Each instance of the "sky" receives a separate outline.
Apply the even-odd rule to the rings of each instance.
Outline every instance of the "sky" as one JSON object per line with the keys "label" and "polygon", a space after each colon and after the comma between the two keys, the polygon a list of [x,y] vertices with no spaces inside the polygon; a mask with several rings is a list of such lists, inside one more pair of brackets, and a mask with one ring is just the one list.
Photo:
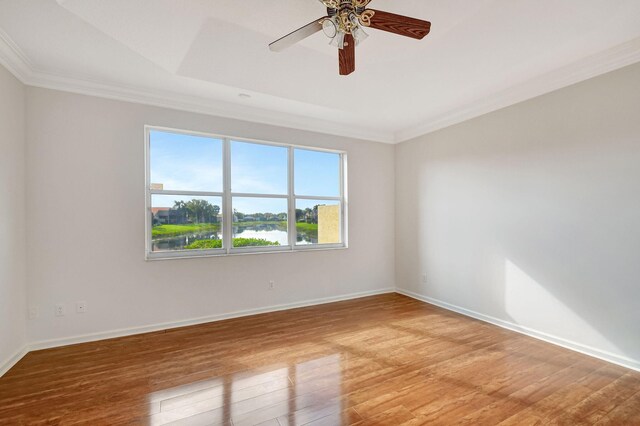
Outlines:
{"label": "sky", "polygon": [[[151,184],[162,184],[166,190],[223,192],[222,140],[213,138],[154,131],[150,131],[150,144]],[[232,192],[241,193],[287,195],[287,148],[283,147],[231,141],[231,178]],[[294,153],[294,185],[296,195],[338,197],[340,193],[339,185],[340,177],[340,156],[336,154],[295,148]],[[287,199],[251,198],[233,197],[233,208],[247,214],[262,212],[280,213],[287,211]],[[171,207],[174,200],[186,200],[199,197],[155,196],[152,201],[153,207]],[[296,207],[304,209],[319,204],[334,204],[310,200],[297,200]],[[209,201],[220,200],[213,197]]]}

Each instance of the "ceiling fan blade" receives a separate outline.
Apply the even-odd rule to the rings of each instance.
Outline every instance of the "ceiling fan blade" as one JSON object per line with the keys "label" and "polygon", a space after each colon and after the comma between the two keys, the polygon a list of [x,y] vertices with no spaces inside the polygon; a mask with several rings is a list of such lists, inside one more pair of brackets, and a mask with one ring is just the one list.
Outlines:
{"label": "ceiling fan blade", "polygon": [[339,53],[339,65],[340,75],[348,75],[355,71],[355,42],[354,37],[350,34],[345,34],[344,41],[344,49],[338,49]]}
{"label": "ceiling fan blade", "polygon": [[363,25],[373,28],[416,39],[423,39],[430,31],[431,23],[427,21],[386,12],[371,9],[367,9],[364,13],[365,17],[368,11],[373,13],[369,20],[363,22]]}
{"label": "ceiling fan blade", "polygon": [[269,50],[276,52],[280,52],[302,40],[322,30],[322,26],[321,21],[325,18],[323,17],[308,24],[300,28],[269,44]]}

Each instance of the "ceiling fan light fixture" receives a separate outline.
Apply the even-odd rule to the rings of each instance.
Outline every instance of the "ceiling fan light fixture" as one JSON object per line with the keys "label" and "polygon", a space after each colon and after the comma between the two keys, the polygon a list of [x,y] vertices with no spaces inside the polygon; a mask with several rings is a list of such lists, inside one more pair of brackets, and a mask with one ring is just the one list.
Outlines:
{"label": "ceiling fan light fixture", "polygon": [[354,28],[360,25],[360,23],[358,17],[355,13],[350,13],[349,15],[349,19],[351,23],[351,27]]}
{"label": "ceiling fan light fixture", "polygon": [[356,44],[357,45],[358,45],[370,36],[359,26],[352,28],[352,34],[355,40]]}
{"label": "ceiling fan light fixture", "polygon": [[344,49],[344,43],[345,33],[341,32],[338,32],[336,36],[330,41],[330,45],[337,47],[340,49]]}
{"label": "ceiling fan light fixture", "polygon": [[325,19],[322,23],[322,29],[325,35],[328,37],[333,39],[337,35],[338,31],[338,27],[336,23],[333,19]]}

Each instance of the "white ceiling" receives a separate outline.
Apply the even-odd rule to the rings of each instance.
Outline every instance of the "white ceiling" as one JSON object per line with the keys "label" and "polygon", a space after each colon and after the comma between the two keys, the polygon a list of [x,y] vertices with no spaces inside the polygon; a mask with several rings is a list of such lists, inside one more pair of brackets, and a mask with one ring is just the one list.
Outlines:
{"label": "white ceiling", "polygon": [[[269,52],[267,43],[323,15],[323,6],[315,0],[0,0],[0,62],[30,84],[172,107],[385,142],[398,142],[640,60],[640,0],[373,0],[371,7],[432,21],[432,32],[422,42],[370,29],[370,36],[357,50],[357,72],[347,77],[338,76],[337,53],[321,32],[282,53]],[[238,97],[239,93],[251,94],[251,98]]]}

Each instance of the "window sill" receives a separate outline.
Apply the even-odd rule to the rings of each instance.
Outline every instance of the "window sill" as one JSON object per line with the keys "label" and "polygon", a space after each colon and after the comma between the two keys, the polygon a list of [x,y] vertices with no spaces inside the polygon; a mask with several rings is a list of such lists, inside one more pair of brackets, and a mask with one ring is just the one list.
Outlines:
{"label": "window sill", "polygon": [[196,254],[176,252],[170,253],[147,253],[145,257],[145,261],[173,260],[184,259],[190,259],[235,256],[260,255],[270,254],[293,253],[298,253],[322,251],[345,250],[349,247],[343,244],[337,245],[313,246],[296,246],[295,248],[287,247],[282,249],[268,250],[261,249],[249,250],[238,249],[228,252],[225,250],[203,252]]}

